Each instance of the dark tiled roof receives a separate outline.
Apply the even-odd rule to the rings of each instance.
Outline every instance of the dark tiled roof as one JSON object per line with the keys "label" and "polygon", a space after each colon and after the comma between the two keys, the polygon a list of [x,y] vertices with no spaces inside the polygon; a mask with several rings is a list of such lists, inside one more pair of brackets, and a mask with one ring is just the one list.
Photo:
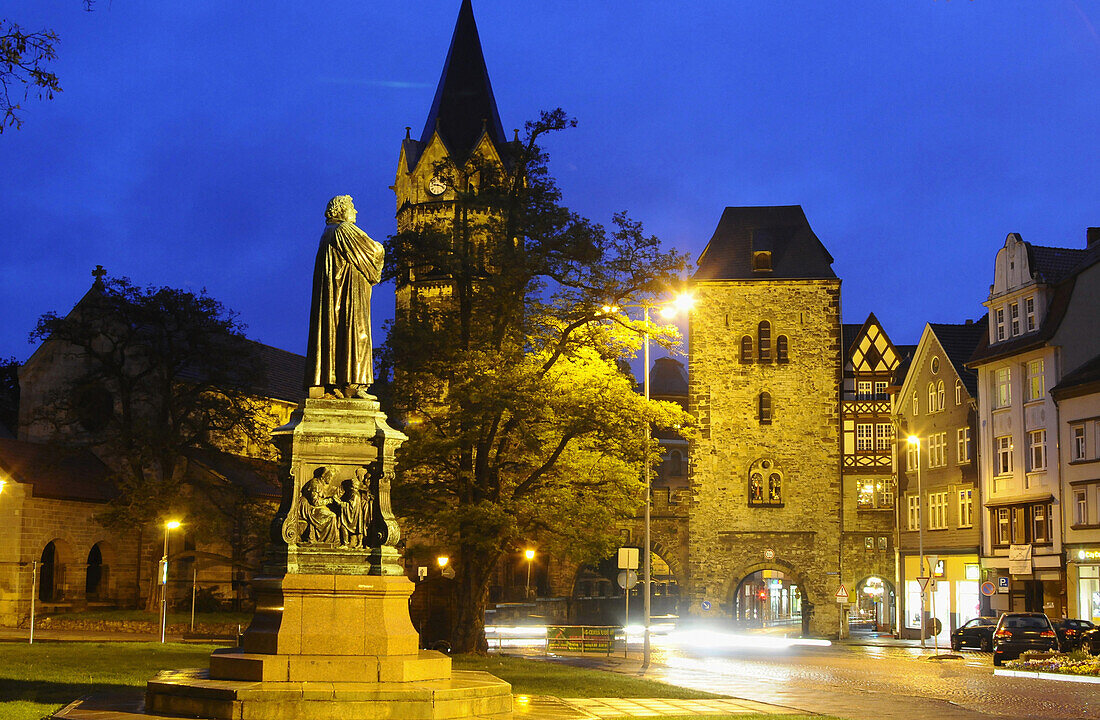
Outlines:
{"label": "dark tiled roof", "polygon": [[1088,254],[1089,250],[1041,246],[1025,243],[1028,250],[1028,257],[1030,269],[1033,277],[1040,277],[1050,284],[1056,284],[1074,272],[1077,267]]}
{"label": "dark tiled roof", "polygon": [[0,437],[0,467],[17,482],[32,485],[34,496],[39,497],[104,503],[119,495],[117,489],[110,479],[110,472],[106,465],[90,451],[22,441]]}
{"label": "dark tiled roof", "polygon": [[1065,375],[1057,385],[1051,390],[1051,394],[1057,398],[1074,395],[1071,390],[1077,388],[1084,389],[1084,386],[1100,383],[1100,356],[1096,356]]}
{"label": "dark tiled roof", "polygon": [[988,334],[988,317],[984,316],[979,320],[964,324],[952,324],[930,323],[930,327],[941,345],[971,397],[977,399],[977,373],[965,367],[982,337]]}
{"label": "dark tiled roof", "polygon": [[672,358],[666,357],[656,359],[650,373],[650,393],[652,397],[688,396],[688,382],[686,370],[681,362]]}
{"label": "dark tiled roof", "polygon": [[865,324],[844,323],[842,326],[842,345],[841,350],[843,360],[846,362],[849,356],[849,352],[852,346],[855,342]]}
{"label": "dark tiled roof", "polygon": [[249,497],[260,497],[279,498],[281,494],[281,485],[277,463],[260,459],[244,457],[207,449],[192,449],[186,453],[192,461],[244,491]]}
{"label": "dark tiled roof", "polygon": [[437,90],[419,142],[416,146],[406,145],[406,152],[415,151],[417,156],[409,165],[414,166],[423,148],[427,146],[437,128],[450,154],[459,162],[463,162],[474,148],[484,132],[500,148],[506,140],[489,78],[470,0],[463,0]]}
{"label": "dark tiled roof", "polygon": [[257,349],[265,372],[264,385],[255,389],[266,397],[294,402],[300,402],[305,399],[306,358],[303,356],[256,342]]}
{"label": "dark tiled roof", "polygon": [[[694,280],[836,278],[831,266],[833,259],[810,227],[800,205],[787,206],[726,207],[712,237],[698,260]],[[752,265],[753,252],[770,251],[772,272],[754,272]]]}

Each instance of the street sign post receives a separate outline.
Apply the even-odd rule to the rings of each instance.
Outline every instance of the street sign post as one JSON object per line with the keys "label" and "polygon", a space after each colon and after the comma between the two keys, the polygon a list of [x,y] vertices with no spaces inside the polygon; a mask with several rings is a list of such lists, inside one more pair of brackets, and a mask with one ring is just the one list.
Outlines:
{"label": "street sign post", "polygon": [[848,592],[843,584],[841,584],[835,594],[835,598],[837,603],[843,604],[848,602],[849,598]]}
{"label": "street sign post", "polygon": [[639,566],[639,549],[631,547],[623,547],[618,550],[618,568],[621,570],[637,570]]}
{"label": "street sign post", "polygon": [[981,584],[980,590],[983,595],[989,597],[993,596],[996,592],[996,587],[992,581],[986,581]]}

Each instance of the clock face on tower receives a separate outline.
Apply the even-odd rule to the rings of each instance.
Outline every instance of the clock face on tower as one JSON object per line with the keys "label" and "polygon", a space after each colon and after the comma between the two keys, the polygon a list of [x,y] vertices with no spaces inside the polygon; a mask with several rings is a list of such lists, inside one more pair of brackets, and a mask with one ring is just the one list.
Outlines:
{"label": "clock face on tower", "polygon": [[441,178],[437,176],[433,176],[428,183],[427,189],[430,194],[434,196],[438,196],[444,193],[446,189],[446,186]]}

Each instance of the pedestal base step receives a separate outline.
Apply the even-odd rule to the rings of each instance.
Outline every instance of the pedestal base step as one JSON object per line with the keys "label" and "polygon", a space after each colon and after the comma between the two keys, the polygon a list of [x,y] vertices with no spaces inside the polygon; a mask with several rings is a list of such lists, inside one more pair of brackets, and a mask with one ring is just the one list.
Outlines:
{"label": "pedestal base step", "polygon": [[341,680],[351,682],[364,682],[399,683],[430,680],[442,680],[451,677],[451,657],[438,652],[422,650],[415,655],[375,656],[302,655],[246,653],[237,648],[215,650],[211,655],[209,676],[211,680],[278,682],[304,682]]}
{"label": "pedestal base step", "polygon": [[487,720],[512,720],[512,696],[509,684],[487,673],[466,671],[454,672],[450,679],[403,682],[336,682],[326,681],[276,682],[213,680],[205,669],[161,672],[147,684],[145,709],[148,714],[223,720],[455,720],[462,718],[483,718]]}

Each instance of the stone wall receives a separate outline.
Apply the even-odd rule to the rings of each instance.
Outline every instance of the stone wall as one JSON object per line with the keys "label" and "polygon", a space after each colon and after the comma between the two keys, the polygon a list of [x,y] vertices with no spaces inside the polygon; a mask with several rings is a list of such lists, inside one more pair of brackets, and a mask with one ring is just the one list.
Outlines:
{"label": "stone wall", "polygon": [[[699,614],[703,600],[727,617],[732,610],[732,596],[742,578],[758,569],[780,570],[801,587],[804,599],[815,606],[809,630],[817,635],[837,635],[840,615],[833,597],[839,580],[841,475],[840,398],[840,280],[776,280],[702,281],[694,285],[696,304],[690,327],[690,409],[701,422],[690,463],[689,551],[690,613]],[[740,338],[746,334],[756,340],[759,322],[770,321],[772,342],[782,335],[788,338],[790,359],[788,363],[740,361]],[[749,469],[763,460],[782,475],[782,502],[766,507],[749,505]],[[771,394],[772,423],[760,423],[758,402],[761,391]]]}

